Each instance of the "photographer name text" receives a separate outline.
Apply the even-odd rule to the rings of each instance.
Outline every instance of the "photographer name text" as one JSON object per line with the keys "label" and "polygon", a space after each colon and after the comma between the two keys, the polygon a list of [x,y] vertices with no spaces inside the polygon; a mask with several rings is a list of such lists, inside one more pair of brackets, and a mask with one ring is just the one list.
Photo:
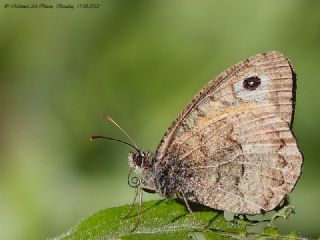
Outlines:
{"label": "photographer name text", "polygon": [[42,3],[28,3],[30,4],[22,3],[7,3],[3,5],[4,8],[19,9],[72,9],[96,9],[100,7],[100,4],[98,3],[94,4],[92,3],[88,4],[84,3],[73,4],[59,3],[54,4]]}

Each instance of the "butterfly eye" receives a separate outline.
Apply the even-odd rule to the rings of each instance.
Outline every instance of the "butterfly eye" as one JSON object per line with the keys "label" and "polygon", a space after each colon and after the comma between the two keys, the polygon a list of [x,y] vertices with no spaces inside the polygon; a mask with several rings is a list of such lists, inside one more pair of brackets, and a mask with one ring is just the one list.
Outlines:
{"label": "butterfly eye", "polygon": [[246,89],[251,91],[256,89],[261,83],[261,79],[257,76],[253,76],[251,77],[245,78],[243,82],[243,87]]}
{"label": "butterfly eye", "polygon": [[141,155],[139,154],[137,155],[135,155],[133,159],[134,164],[139,167],[141,167],[143,163],[143,160]]}

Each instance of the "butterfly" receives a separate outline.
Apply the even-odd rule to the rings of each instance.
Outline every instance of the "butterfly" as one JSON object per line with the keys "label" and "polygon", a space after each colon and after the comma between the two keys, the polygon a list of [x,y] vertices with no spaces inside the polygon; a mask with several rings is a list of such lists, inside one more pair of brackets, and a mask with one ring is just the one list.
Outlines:
{"label": "butterfly", "polygon": [[[183,110],[165,133],[155,152],[145,152],[130,144],[135,150],[129,153],[128,159],[130,167],[140,176],[132,178],[131,184],[135,189],[142,206],[142,191],[155,192],[166,198],[176,196],[182,198],[191,212],[188,202],[196,202],[215,209],[241,214],[260,214],[274,209],[293,189],[302,171],[303,157],[292,131],[295,103],[296,77],[290,60],[280,52],[270,51],[249,58],[229,68],[207,83]],[[107,118],[117,125],[111,118]]]}

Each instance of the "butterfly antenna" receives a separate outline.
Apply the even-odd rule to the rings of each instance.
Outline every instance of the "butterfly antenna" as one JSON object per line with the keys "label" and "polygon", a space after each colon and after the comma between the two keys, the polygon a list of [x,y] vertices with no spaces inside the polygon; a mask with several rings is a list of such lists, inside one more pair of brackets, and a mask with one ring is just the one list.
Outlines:
{"label": "butterfly antenna", "polygon": [[135,149],[138,149],[138,147],[131,137],[128,134],[124,129],[120,127],[120,125],[115,122],[111,117],[105,114],[101,114],[103,115],[101,116],[112,123],[122,131],[129,139],[131,141],[135,147]]}
{"label": "butterfly antenna", "polygon": [[139,152],[139,149],[133,145],[127,142],[121,140],[108,137],[102,136],[91,136],[90,139],[92,141],[98,139],[105,139],[109,140],[116,141],[129,146],[133,148],[138,152]]}

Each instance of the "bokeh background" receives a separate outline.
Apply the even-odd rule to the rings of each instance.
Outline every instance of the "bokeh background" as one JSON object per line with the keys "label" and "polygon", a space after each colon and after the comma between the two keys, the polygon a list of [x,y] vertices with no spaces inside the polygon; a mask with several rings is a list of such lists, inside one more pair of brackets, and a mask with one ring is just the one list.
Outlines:
{"label": "bokeh background", "polygon": [[290,196],[297,213],[286,222],[280,219],[277,223],[283,231],[296,230],[309,237],[318,237],[320,233],[319,143],[320,121],[319,98],[320,82],[319,78],[320,56],[320,2],[296,0],[198,1],[167,0],[161,1],[128,1],[109,0],[94,2],[101,3],[100,9],[4,9],[3,5],[14,1],[2,1],[0,5],[0,178],[0,239],[43,239],[58,235],[80,220],[101,209],[131,202],[133,191],[127,184],[127,155],[129,148],[123,145],[105,141],[89,142],[88,137],[96,133],[126,140],[118,129],[100,117],[100,113],[108,113],[122,125],[143,149],[154,150],[166,129],[195,93],[211,78],[233,64],[252,55],[269,50],[277,50],[286,54],[292,61],[298,75],[297,104],[294,130],[305,158],[303,174],[295,189]]}

